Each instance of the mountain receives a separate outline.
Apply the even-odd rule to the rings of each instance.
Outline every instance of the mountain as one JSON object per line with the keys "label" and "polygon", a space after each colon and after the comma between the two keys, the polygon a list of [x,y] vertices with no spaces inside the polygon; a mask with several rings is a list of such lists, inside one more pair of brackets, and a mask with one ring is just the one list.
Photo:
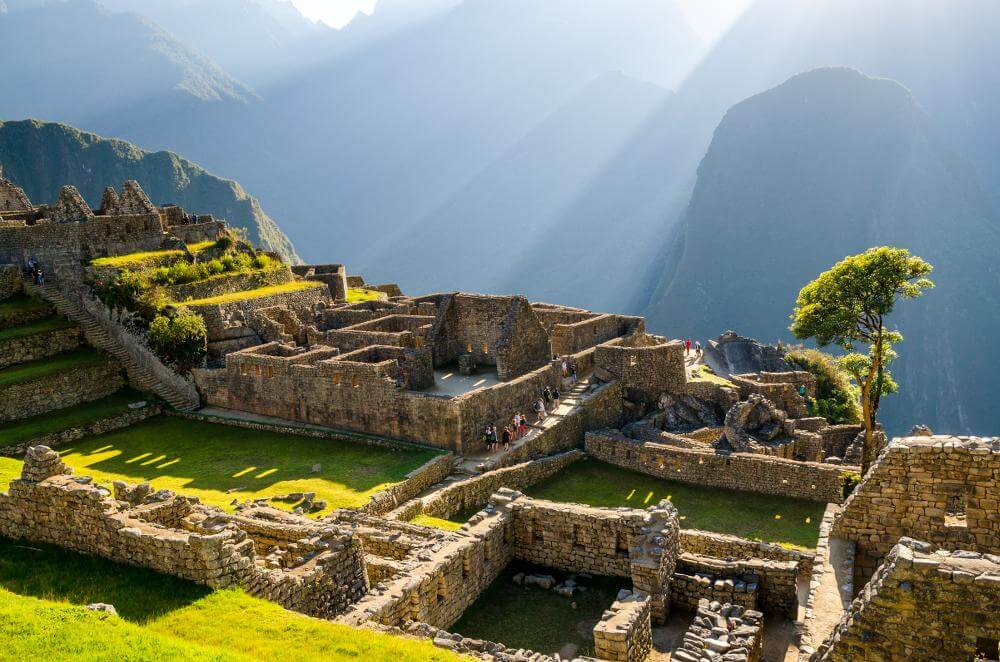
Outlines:
{"label": "mountain", "polygon": [[238,183],[214,176],[195,164],[169,152],[147,153],[124,141],[104,138],[66,125],[29,120],[14,122],[0,122],[0,168],[6,177],[22,188],[35,204],[54,201],[60,187],[68,183],[76,186],[90,205],[97,208],[105,187],[130,179],[136,179],[155,204],[175,203],[193,212],[210,214],[228,220],[231,225],[246,228],[249,236],[255,243],[280,254],[289,261],[299,260],[294,247],[277,225],[262,209],[258,201],[246,193]]}
{"label": "mountain", "polygon": [[320,58],[328,43],[335,41],[336,32],[325,25],[308,20],[289,1],[273,0],[143,0],[142,4],[131,0],[98,0],[102,6],[116,13],[128,13],[151,20],[189,47],[203,53],[235,76],[256,86],[266,83],[289,71]]}
{"label": "mountain", "polygon": [[0,14],[0,61],[8,63],[0,74],[0,84],[7,92],[0,103],[0,117],[40,117],[86,125],[108,115],[129,116],[132,122],[163,113],[187,114],[202,105],[242,105],[254,97],[254,93],[196,50],[184,44],[147,19],[134,14],[114,14],[92,0],[11,0]]}
{"label": "mountain", "polygon": [[392,37],[317,64],[279,83],[257,89],[262,101],[223,113],[206,106],[191,114],[164,113],[153,121],[134,121],[128,116],[108,115],[86,126],[101,133],[120,136],[149,149],[175,149],[215,171],[230,173],[281,215],[284,228],[310,259],[334,259],[329,247],[335,245],[342,258],[356,264],[379,247],[373,238],[418,227],[420,220],[444,204],[478,174],[603,72],[616,70],[664,86],[676,85],[697,58],[701,45],[674,3],[639,0],[504,0],[466,0],[454,8],[409,23]]}
{"label": "mountain", "polygon": [[[359,264],[360,268],[405,283],[418,282],[423,290],[446,290],[460,283],[465,289],[496,293],[516,290],[529,296],[605,310],[624,307],[621,293],[630,287],[633,275],[623,270],[597,268],[593,246],[614,246],[623,253],[644,261],[650,259],[658,243],[651,234],[662,224],[659,167],[644,167],[670,157],[651,143],[644,152],[631,143],[637,135],[650,136],[646,122],[670,103],[673,95],[661,87],[615,72],[597,77],[479,173],[463,189],[405,233],[385,236],[377,247],[381,250]],[[396,259],[403,252],[445,255],[430,273],[422,262]],[[622,158],[640,158],[645,165],[638,173],[621,166]],[[652,215],[641,213],[646,209],[657,209]],[[607,172],[611,163],[617,164],[613,172]]]}
{"label": "mountain", "polygon": [[847,67],[809,71],[734,106],[725,114],[699,167],[693,196],[668,248],[646,312],[653,328],[670,328],[671,335],[709,338],[728,328],[766,340],[789,338],[788,319],[800,287],[843,257],[882,244],[904,247],[932,262],[937,288],[920,300],[902,303],[892,319],[906,336],[894,370],[903,390],[885,401],[883,412],[894,433],[919,422],[947,432],[983,432],[1000,427],[1000,416],[989,398],[994,367],[1000,360],[1000,349],[993,340],[1000,331],[1000,219],[977,185],[975,171],[944,146],[927,115],[907,89],[892,80],[871,78]]}

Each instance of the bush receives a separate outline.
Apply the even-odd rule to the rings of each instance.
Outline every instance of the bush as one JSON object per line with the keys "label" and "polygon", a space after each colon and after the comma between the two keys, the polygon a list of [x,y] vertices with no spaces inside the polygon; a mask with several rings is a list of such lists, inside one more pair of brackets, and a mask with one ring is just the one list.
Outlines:
{"label": "bush", "polygon": [[785,356],[788,361],[799,368],[810,372],[816,379],[816,398],[809,402],[810,415],[823,417],[832,424],[857,423],[861,421],[858,390],[849,377],[840,367],[835,357],[827,353],[814,349],[798,347],[790,350]]}
{"label": "bush", "polygon": [[185,309],[179,309],[173,315],[158,315],[150,325],[150,346],[164,360],[175,365],[183,373],[198,364],[207,352],[207,330],[203,318]]}
{"label": "bush", "polygon": [[853,472],[845,472],[841,474],[843,499],[846,499],[854,490],[860,482],[862,478],[861,473],[852,471]]}

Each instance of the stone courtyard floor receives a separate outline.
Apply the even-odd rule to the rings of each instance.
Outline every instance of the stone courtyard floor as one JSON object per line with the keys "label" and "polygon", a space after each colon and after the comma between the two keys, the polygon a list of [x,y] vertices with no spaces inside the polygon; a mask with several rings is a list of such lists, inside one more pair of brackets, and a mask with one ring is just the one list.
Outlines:
{"label": "stone courtyard floor", "polygon": [[[89,475],[105,485],[120,479],[130,483],[149,482],[157,489],[163,488],[198,497],[205,503],[232,510],[231,502],[295,492],[315,492],[316,499],[327,501],[327,507],[321,514],[335,508],[351,508],[363,506],[374,493],[403,480],[408,473],[436,456],[438,451],[417,449],[399,450],[303,436],[258,431],[167,416],[159,416],[122,430],[91,438],[58,449],[64,460],[79,475]],[[19,476],[22,462],[18,459],[0,457],[0,491],[5,491],[10,480]],[[288,509],[295,504],[274,504]]]}
{"label": "stone courtyard floor", "polygon": [[781,544],[787,547],[802,549],[815,549],[825,504],[781,497],[734,491],[663,480],[591,459],[585,459],[571,465],[556,475],[526,490],[529,496],[555,501],[579,503],[595,506],[643,508],[656,504],[662,499],[669,499],[678,509],[682,528],[699,529]]}
{"label": "stone courtyard floor", "polygon": [[572,574],[543,568],[516,561],[506,568],[465,612],[460,620],[448,630],[465,636],[493,641],[514,648],[525,648],[552,656],[568,644],[576,647],[579,655],[593,654],[592,628],[614,601],[620,588],[630,588],[631,582],[624,578],[597,577],[583,578],[573,575],[584,589],[569,597],[562,596],[552,590],[517,585],[512,578],[518,572],[552,575],[559,582]]}

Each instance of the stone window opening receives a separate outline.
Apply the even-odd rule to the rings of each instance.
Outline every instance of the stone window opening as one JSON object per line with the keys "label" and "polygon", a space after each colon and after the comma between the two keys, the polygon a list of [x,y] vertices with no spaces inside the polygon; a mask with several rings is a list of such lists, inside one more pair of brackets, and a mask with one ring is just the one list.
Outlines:
{"label": "stone window opening", "polygon": [[262,376],[262,371],[261,367],[258,363],[257,365],[254,365],[254,375],[258,377]]}
{"label": "stone window opening", "polygon": [[436,596],[438,605],[444,604],[447,596],[447,587],[445,578],[443,575],[438,578],[437,594]]}
{"label": "stone window opening", "polygon": [[973,658],[978,661],[981,660],[988,662],[996,662],[1000,661],[1000,640],[985,638],[977,638],[976,643],[976,656]]}
{"label": "stone window opening", "polygon": [[340,385],[342,377],[340,373],[335,373],[332,377],[332,381],[333,385]]}
{"label": "stone window opening", "polygon": [[483,548],[483,563],[485,567],[489,567],[491,563],[491,557],[490,550],[488,546]]}
{"label": "stone window opening", "polygon": [[482,346],[482,353],[485,354],[489,354],[489,348],[487,344],[485,342]]}
{"label": "stone window opening", "polygon": [[580,525],[574,524],[573,529],[573,546],[576,548],[584,548],[585,546],[583,539],[583,531]]}
{"label": "stone window opening", "polygon": [[466,348],[466,353],[468,354],[472,354],[473,352],[473,348],[471,343],[467,343]]}
{"label": "stone window opening", "polygon": [[249,369],[247,365],[241,363],[240,368],[240,372],[242,376],[247,376],[249,373]]}
{"label": "stone window opening", "polygon": [[269,365],[267,367],[267,377],[269,378],[273,378],[274,374],[274,370],[273,366]]}
{"label": "stone window opening", "polygon": [[630,367],[634,367],[638,365],[638,357],[634,355],[630,357]]}
{"label": "stone window opening", "polygon": [[616,554],[619,556],[627,557],[629,553],[629,549],[627,535],[625,532],[618,532],[616,538]]}
{"label": "stone window opening", "polygon": [[947,496],[946,503],[944,520],[946,526],[953,527],[967,527],[966,512],[966,494],[953,494]]}

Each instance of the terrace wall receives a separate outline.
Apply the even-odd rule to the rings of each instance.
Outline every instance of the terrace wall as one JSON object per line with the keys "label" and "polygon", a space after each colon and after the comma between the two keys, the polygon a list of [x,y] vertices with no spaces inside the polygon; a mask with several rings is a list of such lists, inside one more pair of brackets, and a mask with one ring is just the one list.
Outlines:
{"label": "terrace wall", "polygon": [[245,319],[250,319],[253,312],[259,309],[274,306],[286,306],[294,310],[306,308],[311,309],[316,303],[327,300],[327,290],[321,286],[309,289],[275,294],[238,300],[221,304],[208,304],[189,306],[191,310],[204,318],[209,338],[213,339],[222,337],[231,320],[238,312]]}
{"label": "terrace wall", "polygon": [[21,363],[25,363],[50,357],[78,348],[81,344],[82,338],[82,333],[79,327],[73,326],[38,333],[28,336],[18,337],[0,341],[0,369]]}
{"label": "terrace wall", "polygon": [[652,636],[650,620],[650,601],[648,597],[634,594],[621,595],[605,613],[601,620],[594,628],[594,655],[600,659],[624,662],[644,662],[652,649]]}
{"label": "terrace wall", "polygon": [[23,265],[17,264],[0,264],[0,301],[7,299],[21,291],[21,269]]}
{"label": "terrace wall", "polygon": [[586,449],[588,454],[605,462],[660,478],[733,490],[738,490],[825,502],[841,503],[843,499],[843,468],[837,465],[797,461],[751,453],[720,454],[712,450],[682,448],[627,438],[618,432],[587,432]]}
{"label": "terrace wall", "polygon": [[0,435],[0,455],[4,456],[22,458],[29,447],[43,445],[52,449],[90,437],[125,428],[162,413],[162,407],[157,404],[148,404],[144,407],[136,410],[129,410],[123,413],[80,426],[65,429],[30,439],[14,443],[10,443]]}
{"label": "terrace wall", "polygon": [[14,383],[0,388],[0,422],[25,418],[99,399],[111,394],[124,386],[121,365],[110,357],[105,363],[63,371],[40,379]]}

